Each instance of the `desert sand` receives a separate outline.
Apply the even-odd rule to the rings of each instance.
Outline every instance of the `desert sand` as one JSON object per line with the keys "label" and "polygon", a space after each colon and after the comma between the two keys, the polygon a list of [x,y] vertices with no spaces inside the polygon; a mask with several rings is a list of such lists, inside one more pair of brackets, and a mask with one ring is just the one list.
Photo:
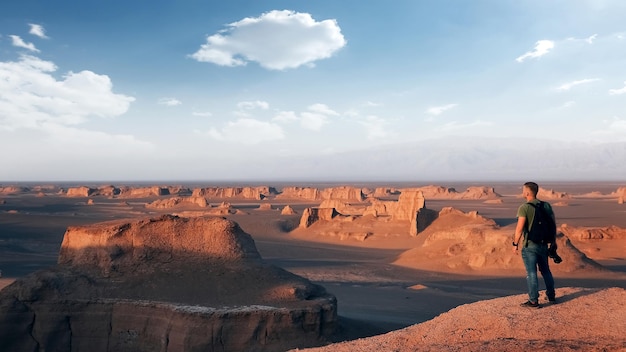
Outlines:
{"label": "desert sand", "polygon": [[[259,186],[205,185],[120,185],[104,187],[97,185],[3,185],[0,189],[0,288],[26,275],[55,265],[66,228],[118,219],[141,218],[171,214],[182,216],[222,216],[234,221],[254,239],[257,249],[264,260],[322,286],[338,300],[339,327],[328,343],[355,340],[355,344],[333,345],[329,350],[407,350],[442,350],[483,350],[488,340],[493,351],[542,346],[554,350],[625,350],[624,340],[609,339],[600,333],[581,335],[579,330],[566,327],[570,319],[582,319],[597,325],[605,311],[595,309],[594,304],[603,304],[607,297],[623,301],[623,291],[626,287],[626,208],[623,203],[624,183],[565,183],[543,184],[539,198],[553,203],[562,235],[559,239],[564,263],[551,265],[562,304],[541,309],[559,330],[559,336],[510,334],[527,322],[529,313],[518,306],[525,299],[526,285],[521,259],[509,253],[517,207],[523,202],[520,196],[521,183],[479,183],[436,186],[429,184],[320,184]],[[454,219],[441,216],[415,236],[410,235],[409,223],[390,220],[384,216],[346,216],[342,223],[317,223],[308,228],[300,228],[301,216],[307,210],[331,199],[343,202],[346,214],[367,206],[368,200],[395,201],[402,190],[424,186],[425,208],[454,215]],[[447,340],[433,326],[447,326],[457,321],[451,331],[466,330],[471,339],[452,338]],[[493,324],[477,324],[471,317],[481,313],[485,320],[507,317],[512,324],[494,329]],[[604,326],[587,326],[589,331],[614,326],[624,323],[623,315],[604,315]],[[593,312],[589,317],[574,316],[582,307]],[[423,340],[423,330],[441,335]],[[567,349],[549,340],[567,341]],[[346,187],[336,192],[322,191],[340,186]],[[353,189],[363,189],[361,200]],[[605,306],[614,311],[619,307]]]}

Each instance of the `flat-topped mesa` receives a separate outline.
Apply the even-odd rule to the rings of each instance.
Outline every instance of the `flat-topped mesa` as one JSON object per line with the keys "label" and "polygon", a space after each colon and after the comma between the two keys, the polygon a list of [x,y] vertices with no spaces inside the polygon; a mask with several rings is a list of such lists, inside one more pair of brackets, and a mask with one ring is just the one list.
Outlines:
{"label": "flat-topped mesa", "polygon": [[219,199],[234,198],[261,200],[266,198],[272,194],[278,193],[273,187],[265,186],[259,186],[257,187],[213,187],[197,188],[193,190],[192,196],[197,197],[215,198]]}
{"label": "flat-topped mesa", "polygon": [[299,199],[315,201],[322,200],[329,200],[333,199],[356,202],[362,202],[365,198],[361,188],[345,186],[341,186],[339,187],[332,187],[321,190],[311,187],[287,187],[283,188],[281,193],[276,196],[277,199]]}
{"label": "flat-topped mesa", "polygon": [[158,199],[145,205],[146,208],[159,209],[168,209],[177,207],[182,206],[195,206],[203,208],[209,207],[210,205],[204,197],[196,197],[193,196],[189,197],[174,197],[163,199]]}
{"label": "flat-topped mesa", "polygon": [[78,187],[71,187],[67,189],[66,194],[67,197],[88,197],[96,193],[97,189],[85,186],[80,186]]}
{"label": "flat-topped mesa", "polygon": [[391,218],[392,221],[406,221],[410,223],[410,229],[409,233],[414,236],[430,222],[436,214],[425,209],[425,199],[420,189],[404,189],[397,200],[383,201],[375,199],[366,207],[361,207],[351,206],[338,200],[324,200],[319,207],[308,208],[303,212],[300,223],[300,228],[307,228],[319,221],[345,221],[346,215],[349,218],[357,218],[365,216],[372,216],[376,217],[383,216]]}
{"label": "flat-topped mesa", "polygon": [[5,195],[12,194],[25,193],[30,191],[30,188],[26,187],[14,186],[0,186],[0,194],[7,194]]}
{"label": "flat-topped mesa", "polygon": [[72,266],[97,268],[107,275],[116,272],[134,271],[141,266],[154,266],[201,260],[218,260],[261,259],[252,239],[234,222],[219,218],[181,218],[169,215],[165,215],[159,218],[130,222],[103,223],[79,227],[68,227],[62,242],[58,263]]}
{"label": "flat-topped mesa", "polygon": [[473,186],[469,187],[463,192],[459,192],[454,188],[430,185],[422,187],[414,188],[413,189],[422,191],[425,198],[430,199],[492,199],[501,198],[500,194],[496,193],[494,187],[478,186]]}
{"label": "flat-topped mesa", "polygon": [[572,196],[565,192],[557,192],[553,190],[549,189],[545,189],[540,187],[536,198],[548,200],[561,199],[570,199],[571,197]]}
{"label": "flat-topped mesa", "polygon": [[258,252],[251,236],[243,231],[236,222],[217,217],[187,218],[165,215],[159,218],[127,221],[123,220],[80,227],[71,227],[65,232],[57,267],[36,272],[18,280],[0,291],[0,351],[94,351],[280,351],[322,344],[333,334],[337,323],[336,298],[322,287],[283,269],[264,262]]}

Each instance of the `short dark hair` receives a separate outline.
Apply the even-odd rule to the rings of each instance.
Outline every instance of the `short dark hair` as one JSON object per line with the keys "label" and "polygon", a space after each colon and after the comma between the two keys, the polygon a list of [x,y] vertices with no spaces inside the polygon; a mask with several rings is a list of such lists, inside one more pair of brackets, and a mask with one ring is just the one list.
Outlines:
{"label": "short dark hair", "polygon": [[537,183],[533,182],[527,182],[523,185],[526,187],[530,190],[533,195],[533,196],[537,196],[538,190],[539,192],[539,187]]}

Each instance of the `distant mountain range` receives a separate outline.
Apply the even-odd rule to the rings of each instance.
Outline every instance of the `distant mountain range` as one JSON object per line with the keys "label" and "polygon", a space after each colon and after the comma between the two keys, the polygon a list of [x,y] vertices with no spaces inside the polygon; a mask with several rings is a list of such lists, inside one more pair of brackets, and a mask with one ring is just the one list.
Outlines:
{"label": "distant mountain range", "polygon": [[[278,158],[271,161],[265,160],[263,169],[257,170],[257,176],[296,180],[361,181],[453,180],[479,181],[532,179],[537,180],[570,180],[574,181],[595,180],[626,181],[626,142],[606,143],[591,143],[575,141],[554,141],[531,139],[473,138],[462,137],[427,140],[413,143],[399,144],[328,155],[314,155],[302,158]],[[274,171],[270,176],[266,171]]]}

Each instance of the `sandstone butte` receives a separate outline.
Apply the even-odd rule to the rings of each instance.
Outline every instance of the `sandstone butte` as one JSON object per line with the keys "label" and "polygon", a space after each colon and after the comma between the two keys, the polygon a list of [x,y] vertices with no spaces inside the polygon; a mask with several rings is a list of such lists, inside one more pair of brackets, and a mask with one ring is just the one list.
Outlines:
{"label": "sandstone butte", "polygon": [[48,270],[39,271],[16,281],[0,291],[0,351],[267,351],[280,351],[303,346],[319,346],[335,331],[337,318],[336,299],[322,288],[301,277],[264,262],[258,252],[253,239],[234,222],[221,218],[185,218],[166,215],[159,218],[131,221],[118,221],[68,228],[64,236],[57,266]]}

